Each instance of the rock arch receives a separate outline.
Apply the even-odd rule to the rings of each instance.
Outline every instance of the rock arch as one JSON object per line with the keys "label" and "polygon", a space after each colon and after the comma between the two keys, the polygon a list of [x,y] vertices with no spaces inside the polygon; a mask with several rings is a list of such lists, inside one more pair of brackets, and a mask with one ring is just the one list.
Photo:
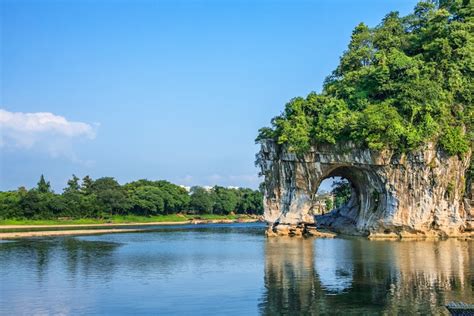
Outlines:
{"label": "rock arch", "polygon": [[342,143],[334,145],[314,145],[306,155],[297,155],[270,140],[261,141],[261,149],[257,156],[257,162],[264,177],[264,193],[265,219],[270,225],[270,231],[284,235],[295,231],[295,227],[303,229],[316,224],[312,212],[315,194],[322,180],[332,176],[340,176],[346,178],[353,184],[355,192],[346,206],[321,218],[320,223],[337,231],[351,234],[377,236],[405,237],[434,235],[439,236],[453,236],[462,235],[470,225],[469,201],[464,200],[466,170],[469,166],[470,154],[463,158],[448,156],[430,144],[416,152],[408,154],[397,154],[392,151],[374,151],[359,148],[351,143]]}

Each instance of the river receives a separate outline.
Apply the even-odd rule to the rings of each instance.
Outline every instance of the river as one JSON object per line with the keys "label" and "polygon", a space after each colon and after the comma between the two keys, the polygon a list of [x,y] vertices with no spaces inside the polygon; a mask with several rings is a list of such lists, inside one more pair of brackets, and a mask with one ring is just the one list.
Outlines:
{"label": "river", "polygon": [[154,227],[151,231],[141,232],[70,237],[36,238],[0,242],[0,315],[58,314],[62,315],[95,314],[113,315],[146,314],[240,315],[351,314],[377,315],[382,314],[447,314],[443,305],[452,300],[474,303],[474,241],[462,241],[453,239],[438,241],[371,241],[361,238],[314,239],[290,238],[264,238],[264,224],[210,224],[163,227]]}

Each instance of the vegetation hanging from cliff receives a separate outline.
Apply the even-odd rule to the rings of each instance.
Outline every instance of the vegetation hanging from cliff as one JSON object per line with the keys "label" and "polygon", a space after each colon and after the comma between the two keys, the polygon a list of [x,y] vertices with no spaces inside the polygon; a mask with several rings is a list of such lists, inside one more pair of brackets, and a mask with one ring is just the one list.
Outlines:
{"label": "vegetation hanging from cliff", "polygon": [[302,154],[315,142],[334,144],[338,141],[350,140],[374,150],[390,148],[405,152],[412,150],[429,141],[435,141],[450,155],[460,155],[468,151],[473,139],[473,121],[474,25],[473,6],[470,0],[440,0],[419,3],[412,14],[401,18],[397,12],[389,13],[378,26],[371,28],[362,23],[354,29],[348,48],[341,57],[339,66],[325,81],[322,93],[311,92],[306,98],[298,97],[288,102],[282,114],[272,119],[272,127],[260,129],[257,141],[270,138],[288,146],[289,150]]}

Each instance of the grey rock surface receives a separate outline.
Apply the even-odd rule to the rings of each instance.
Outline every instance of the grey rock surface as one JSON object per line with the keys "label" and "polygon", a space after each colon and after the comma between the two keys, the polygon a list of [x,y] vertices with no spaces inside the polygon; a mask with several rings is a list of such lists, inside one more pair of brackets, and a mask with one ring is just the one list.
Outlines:
{"label": "grey rock surface", "polygon": [[[392,151],[372,151],[368,149],[361,149],[351,143],[345,143],[333,145],[314,145],[307,154],[299,156],[286,150],[285,146],[277,145],[272,140],[261,141],[261,149],[257,156],[257,162],[264,177],[264,191],[265,220],[274,227],[281,225],[314,225],[323,226],[342,233],[362,235],[390,234],[400,236],[456,236],[463,233],[469,227],[471,203],[466,194],[466,174],[470,161],[470,153],[462,158],[455,156],[450,157],[430,143],[416,152],[405,154],[397,154]],[[338,176],[348,179],[353,187],[352,197],[347,204],[325,215],[317,217],[317,224],[312,212],[317,190],[322,180],[334,176]]]}

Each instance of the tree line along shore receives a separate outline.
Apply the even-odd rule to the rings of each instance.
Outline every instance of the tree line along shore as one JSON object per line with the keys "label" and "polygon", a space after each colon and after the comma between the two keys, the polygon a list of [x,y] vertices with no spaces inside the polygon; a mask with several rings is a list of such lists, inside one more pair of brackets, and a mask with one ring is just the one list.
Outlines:
{"label": "tree line along shore", "polygon": [[147,223],[205,221],[244,221],[257,219],[259,215],[263,214],[263,197],[260,191],[247,188],[228,188],[220,186],[215,186],[211,188],[196,186],[189,189],[163,180],[155,181],[142,179],[121,185],[112,177],[104,177],[94,180],[86,175],[82,180],[74,175],[68,181],[62,193],[55,193],[42,174],[36,187],[29,189],[22,187],[12,191],[0,191],[0,225],[69,225],[125,223]]}

